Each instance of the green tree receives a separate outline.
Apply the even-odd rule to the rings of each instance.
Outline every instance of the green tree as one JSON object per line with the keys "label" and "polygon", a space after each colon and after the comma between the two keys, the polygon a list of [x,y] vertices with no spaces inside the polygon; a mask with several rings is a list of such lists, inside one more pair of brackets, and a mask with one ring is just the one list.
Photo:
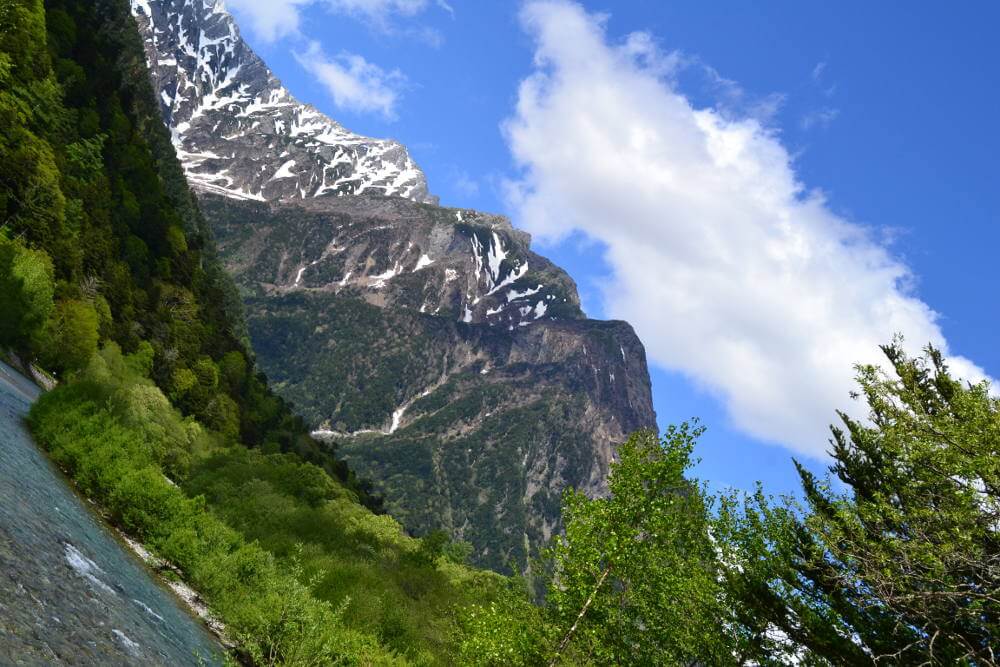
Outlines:
{"label": "green tree", "polygon": [[171,392],[169,397],[175,402],[180,403],[183,399],[198,383],[198,377],[193,371],[185,367],[175,368],[172,374],[170,385]]}
{"label": "green tree", "polygon": [[44,330],[41,358],[44,363],[56,370],[73,371],[84,367],[97,350],[99,341],[99,316],[92,304],[81,300],[70,299],[57,302]]}
{"label": "green tree", "polygon": [[46,26],[42,0],[5,0],[0,6],[0,52],[16,54],[18,58],[13,68],[14,81],[18,83],[28,83],[43,78],[48,74],[49,62],[49,55],[46,49]]}
{"label": "green tree", "polygon": [[234,394],[238,394],[243,388],[247,372],[247,364],[246,359],[242,353],[237,351],[231,351],[222,357],[219,363],[220,379],[224,384],[228,391]]}
{"label": "green tree", "polygon": [[557,539],[549,554],[555,575],[547,597],[560,639],[550,663],[555,665],[570,651],[599,664],[720,664],[731,660],[724,633],[718,631],[723,614],[720,605],[716,555],[709,536],[709,519],[704,492],[684,475],[691,465],[691,452],[703,428],[684,424],[669,428],[661,442],[651,431],[634,434],[618,451],[619,460],[611,465],[608,497],[591,499],[576,491],[567,492],[564,499],[565,536]]}
{"label": "green tree", "polygon": [[553,627],[545,621],[543,608],[530,603],[526,590],[512,582],[490,595],[489,599],[467,606],[458,613],[458,626],[459,664],[495,667],[526,667],[544,664],[544,657],[553,638]]}
{"label": "green tree", "polygon": [[236,402],[227,395],[220,393],[215,393],[205,406],[204,410],[200,411],[206,425],[219,433],[230,442],[236,441],[239,436],[239,408]]}
{"label": "green tree", "polygon": [[19,352],[28,352],[37,342],[43,328],[53,308],[53,298],[54,288],[52,263],[47,254],[42,251],[28,249],[19,243],[8,239],[0,232],[0,333],[0,347],[14,348]]}
{"label": "green tree", "polygon": [[[943,665],[997,665],[996,640],[1000,631],[1000,400],[990,394],[988,383],[964,384],[950,375],[939,351],[929,347],[920,358],[907,357],[898,342],[883,348],[893,372],[870,366],[858,367],[859,395],[871,410],[865,423],[841,413],[842,427],[833,427],[831,473],[845,486],[843,492],[799,466],[807,512],[799,512],[789,504],[771,508],[761,496],[741,507],[732,500],[724,505],[717,533],[726,563],[726,588],[741,620],[754,624],[756,633],[782,636],[821,663],[844,664],[872,663]],[[764,650],[774,649],[763,639],[757,643]]]}

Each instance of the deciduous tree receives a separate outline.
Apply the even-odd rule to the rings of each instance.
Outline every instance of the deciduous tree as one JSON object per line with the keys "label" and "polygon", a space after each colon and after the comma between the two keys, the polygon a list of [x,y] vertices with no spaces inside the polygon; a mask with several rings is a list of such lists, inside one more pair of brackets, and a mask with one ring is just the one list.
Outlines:
{"label": "deciduous tree", "polygon": [[708,508],[703,490],[685,477],[701,427],[686,424],[669,428],[661,441],[651,432],[638,432],[618,449],[619,460],[611,465],[608,497],[592,499],[577,491],[567,492],[563,506],[566,535],[556,541],[550,553],[555,571],[547,599],[560,637],[549,664],[556,664],[569,652],[599,664],[717,664],[729,662],[726,633],[719,631],[723,617],[717,580],[716,555],[710,538]]}
{"label": "deciduous tree", "polygon": [[20,353],[29,352],[35,344],[52,310],[54,289],[52,264],[48,256],[42,251],[28,249],[18,242],[10,240],[0,231],[0,315],[0,347],[13,348]]}

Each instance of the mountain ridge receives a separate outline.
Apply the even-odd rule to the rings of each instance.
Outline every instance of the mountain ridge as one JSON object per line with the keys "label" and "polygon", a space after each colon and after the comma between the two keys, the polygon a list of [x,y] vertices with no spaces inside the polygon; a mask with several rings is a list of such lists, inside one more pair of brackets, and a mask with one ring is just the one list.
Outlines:
{"label": "mountain ridge", "polygon": [[142,35],[148,63],[164,119],[171,130],[173,142],[189,180],[194,188],[242,199],[288,199],[364,193],[400,196],[432,204],[438,200],[427,191],[426,177],[399,142],[367,137],[351,132],[313,107],[296,100],[240,35],[237,24],[221,0],[130,0],[132,12]]}
{"label": "mountain ridge", "polygon": [[[358,474],[373,480],[390,513],[419,535],[444,526],[454,537],[473,543],[478,563],[503,571],[512,561],[524,568],[534,551],[560,529],[559,508],[561,491],[570,486],[593,496],[603,495],[615,446],[635,430],[657,428],[644,348],[628,323],[589,320],[583,316],[572,280],[562,270],[527,249],[527,236],[493,222],[500,219],[468,213],[459,223],[454,211],[397,198],[348,197],[289,202],[251,202],[203,194],[200,205],[211,223],[222,255],[244,298],[250,335],[261,367],[275,387]],[[539,318],[538,304],[554,304]],[[476,254],[486,245],[500,253]]]}
{"label": "mountain ridge", "polygon": [[[303,189],[302,182],[319,183],[316,170],[274,180],[286,169],[290,136],[273,109],[256,109],[240,61],[263,73],[266,67],[239,38],[235,23],[211,0],[131,0],[164,116],[227,268],[239,287],[257,360],[275,389],[356,472],[372,480],[390,512],[417,535],[441,528],[473,545],[476,562],[498,570],[526,568],[533,554],[562,528],[559,510],[562,491],[572,486],[592,496],[603,495],[615,449],[632,431],[657,428],[644,347],[629,324],[586,319],[572,277],[530,248],[530,235],[514,228],[506,218],[465,208],[443,208],[426,191],[423,178],[409,190],[379,186]],[[294,147],[296,164],[321,164],[331,145],[303,138]],[[202,78],[209,101],[174,95],[179,83]],[[277,81],[269,74],[250,77],[264,92]],[[277,112],[291,119],[305,107],[291,101]],[[190,156],[218,143],[217,157]],[[363,161],[356,163],[356,181],[369,175]],[[216,94],[242,90],[244,102]],[[248,107],[256,120],[240,121]]]}

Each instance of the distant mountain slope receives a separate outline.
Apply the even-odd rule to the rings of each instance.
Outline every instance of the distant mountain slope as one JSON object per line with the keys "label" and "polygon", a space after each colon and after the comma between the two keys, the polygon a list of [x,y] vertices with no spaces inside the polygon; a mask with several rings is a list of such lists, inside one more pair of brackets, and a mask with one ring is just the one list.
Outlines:
{"label": "distant mountain slope", "polygon": [[[278,393],[294,403],[298,412],[386,497],[386,507],[411,530],[421,534],[438,526],[474,544],[477,561],[496,569],[525,566],[530,555],[560,528],[559,501],[563,488],[577,487],[592,495],[603,493],[615,446],[634,430],[656,427],[644,349],[628,323],[589,321],[581,310],[575,284],[563,270],[530,250],[530,237],[499,216],[437,206],[426,193],[422,173],[411,187],[386,187],[365,181],[378,172],[361,158],[392,144],[366,139],[335,145],[320,140],[327,127],[346,132],[323,116],[311,136],[299,135],[292,122],[318,112],[298,105],[280,88],[281,105],[257,104],[279,85],[239,38],[231,18],[212,0],[131,0],[150,58],[164,113],[227,266],[242,291],[251,339],[260,363]],[[355,178],[328,190],[331,156],[345,156],[349,146],[368,147],[349,165]]]}
{"label": "distant mountain slope", "polygon": [[276,387],[361,474],[375,480],[390,512],[419,533],[441,526],[475,546],[478,562],[500,570],[513,562],[523,565],[533,548],[545,542],[558,527],[560,493],[567,485],[601,494],[615,446],[634,430],[656,427],[644,349],[628,323],[587,320],[581,313],[574,283],[562,270],[528,249],[528,237],[500,217],[394,199],[357,197],[265,204],[205,196],[201,200],[228,266],[245,295],[250,333],[262,367]]}
{"label": "distant mountain slope", "polygon": [[584,319],[574,282],[563,270],[530,250],[530,235],[514,229],[506,218],[466,209],[453,209],[417,204],[402,198],[359,197],[297,201],[293,206],[243,206],[228,208],[222,199],[206,198],[206,208],[214,217],[232,272],[247,284],[258,284],[270,294],[296,290],[349,292],[377,306],[403,307],[461,322],[499,326],[509,330],[552,319]]}
{"label": "distant mountain slope", "polygon": [[236,24],[224,8],[222,0],[131,0],[132,9],[141,30],[154,85],[176,148],[191,184],[199,189],[247,199],[306,198],[329,194],[378,194],[399,196],[421,201],[435,201],[428,193],[425,176],[398,142],[363,137],[349,131],[314,108],[296,101],[240,36]]}

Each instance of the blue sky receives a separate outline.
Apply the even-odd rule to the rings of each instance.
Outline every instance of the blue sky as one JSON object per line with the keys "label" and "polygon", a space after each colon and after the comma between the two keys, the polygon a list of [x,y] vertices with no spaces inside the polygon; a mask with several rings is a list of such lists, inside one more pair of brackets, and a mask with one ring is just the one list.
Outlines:
{"label": "blue sky", "polygon": [[[992,258],[999,246],[1000,96],[995,64],[1000,61],[990,28],[1000,19],[1000,6],[984,2],[947,6],[926,3],[476,2],[417,0],[227,0],[246,37],[293,93],[359,133],[397,139],[407,145],[443,204],[505,213],[536,236],[535,247],[572,273],[591,317],[624,317],[636,325],[648,349],[660,426],[698,414],[709,428],[700,450],[699,476],[718,486],[750,487],[756,479],[775,493],[795,490],[792,454],[822,468],[823,430],[837,408],[848,407],[850,363],[893,331],[943,342],[968,377],[997,376],[1000,360],[994,335],[1000,319],[990,300],[999,285]],[[316,78],[319,59],[337,65],[337,80]]]}

